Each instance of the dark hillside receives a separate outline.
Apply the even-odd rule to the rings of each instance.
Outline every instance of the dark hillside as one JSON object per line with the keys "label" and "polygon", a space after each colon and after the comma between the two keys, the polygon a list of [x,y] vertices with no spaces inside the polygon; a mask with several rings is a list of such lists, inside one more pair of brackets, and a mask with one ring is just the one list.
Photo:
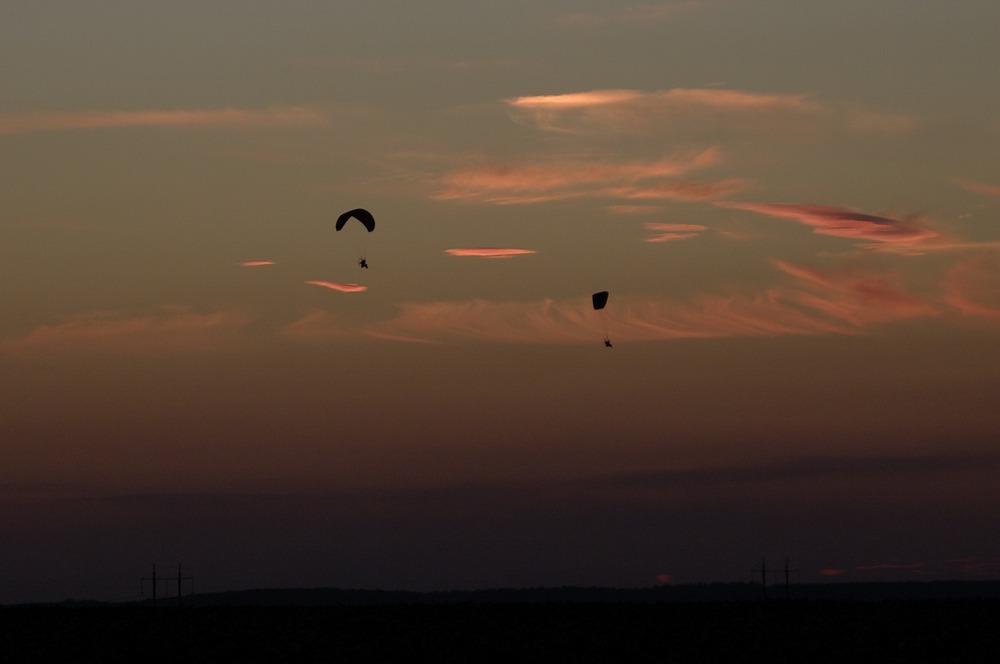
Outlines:
{"label": "dark hillside", "polygon": [[924,661],[1000,662],[1000,599],[883,600],[788,600],[780,601],[656,602],[557,602],[374,604],[330,606],[221,606],[181,607],[109,606],[95,607],[29,606],[0,608],[0,656],[5,661],[90,661],[113,662],[156,661],[390,661],[432,656],[435,661],[587,661],[672,662],[747,661],[752,656],[766,656],[769,662]]}

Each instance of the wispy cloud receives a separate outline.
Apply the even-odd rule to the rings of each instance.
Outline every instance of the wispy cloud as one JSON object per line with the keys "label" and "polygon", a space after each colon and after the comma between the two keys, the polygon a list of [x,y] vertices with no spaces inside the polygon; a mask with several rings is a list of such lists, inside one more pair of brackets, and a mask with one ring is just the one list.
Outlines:
{"label": "wispy cloud", "polygon": [[62,112],[42,111],[22,113],[0,113],[0,134],[17,134],[76,130],[139,127],[215,128],[281,127],[314,127],[329,123],[328,113],[318,108],[305,106],[275,106],[259,109],[224,108],[220,109],[121,111],[96,111]]}
{"label": "wispy cloud", "polygon": [[275,264],[275,262],[268,260],[258,260],[254,261],[247,261],[239,263],[240,266],[245,267],[256,267],[269,266]]}
{"label": "wispy cloud", "polygon": [[745,203],[729,201],[721,201],[714,204],[721,207],[750,211],[775,218],[788,219],[812,227],[817,234],[865,241],[868,248],[891,246],[918,254],[930,241],[940,238],[938,233],[910,222],[889,217],[873,215],[845,208],[832,206],[777,203]]}
{"label": "wispy cloud", "polygon": [[963,315],[1000,323],[1000,258],[994,253],[982,253],[967,257],[960,261],[949,270],[945,277],[943,288],[945,302]]}
{"label": "wispy cloud", "polygon": [[913,130],[918,124],[915,119],[899,114],[883,113],[846,104],[824,103],[805,93],[770,93],[718,88],[675,88],[666,90],[646,91],[627,89],[604,89],[560,94],[525,96],[507,99],[506,103],[515,113],[516,118],[529,121],[542,130],[575,133],[688,133],[706,130],[748,131],[798,135],[807,130],[817,132],[823,125],[843,130],[896,133]]}
{"label": "wispy cloud", "polygon": [[444,250],[443,252],[453,256],[462,257],[503,258],[508,258],[516,256],[532,254],[536,253],[535,250],[512,248],[500,248],[481,247],[477,248],[453,248]]}
{"label": "wispy cloud", "polygon": [[631,295],[615,295],[614,302],[601,312],[593,312],[589,297],[565,300],[548,299],[530,302],[500,302],[476,300],[402,304],[394,318],[366,326],[365,332],[375,337],[432,343],[481,342],[512,343],[591,343],[606,332],[619,341],[647,341],[692,338],[834,334],[857,334],[869,328],[899,320],[939,315],[939,308],[906,291],[888,275],[846,271],[832,272],[777,262],[776,266],[787,280],[758,293],[747,292],[724,295],[702,295],[687,301]]}
{"label": "wispy cloud", "polygon": [[649,243],[660,243],[690,239],[696,237],[708,228],[698,224],[654,223],[647,223],[643,226],[653,234],[642,241]]}
{"label": "wispy cloud", "polygon": [[677,179],[682,176],[717,165],[723,160],[718,149],[712,149],[651,161],[628,161],[615,163],[607,160],[582,157],[575,159],[550,159],[512,164],[482,164],[454,170],[444,174],[436,198],[441,199],[460,199],[499,204],[527,203],[583,197],[606,197],[626,199],[644,199],[703,200],[716,198],[740,190],[742,183],[735,181],[711,182],[703,183]]}
{"label": "wispy cloud", "polygon": [[344,283],[325,281],[311,280],[304,283],[314,285],[344,293],[357,293],[367,291],[367,286],[365,286],[353,283]]}
{"label": "wispy cloud", "polygon": [[954,178],[952,181],[959,187],[967,191],[994,197],[1000,197],[1000,184],[992,184],[965,178]]}
{"label": "wispy cloud", "polygon": [[690,338],[835,334],[857,334],[868,327],[906,318],[935,315],[937,309],[883,282],[861,279],[813,283],[812,288],[795,284],[772,288],[762,294],[704,295],[689,301],[622,295],[599,315],[593,311],[589,299],[524,302],[496,302],[476,300],[403,304],[394,318],[367,326],[364,331],[375,337],[432,343],[452,343],[478,341],[505,343],[590,343],[606,332],[619,341],[656,341]]}
{"label": "wispy cloud", "polygon": [[852,270],[824,270],[775,260],[776,267],[796,280],[797,288],[787,292],[786,297],[800,306],[819,312],[833,320],[843,321],[858,327],[863,327],[912,318],[933,316],[939,313],[939,308],[902,288],[891,275]]}
{"label": "wispy cloud", "polygon": [[359,329],[358,323],[330,311],[318,309],[312,309],[298,319],[281,327],[279,331],[279,336],[298,342],[324,342],[356,340],[362,338]]}
{"label": "wispy cloud", "polygon": [[0,340],[0,350],[7,354],[71,352],[147,353],[197,351],[208,350],[231,345],[239,341],[241,330],[252,320],[244,311],[222,310],[205,313],[179,306],[161,308],[154,311],[139,314],[105,311],[98,311],[80,315],[63,322],[39,327],[22,336]]}

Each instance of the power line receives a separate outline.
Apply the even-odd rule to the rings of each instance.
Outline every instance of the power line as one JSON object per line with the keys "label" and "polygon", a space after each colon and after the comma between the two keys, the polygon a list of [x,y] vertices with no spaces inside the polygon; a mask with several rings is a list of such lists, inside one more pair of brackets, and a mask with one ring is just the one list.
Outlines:
{"label": "power line", "polygon": [[790,580],[793,573],[797,575],[800,570],[797,568],[790,568],[788,559],[786,558],[783,568],[775,569],[767,569],[765,558],[762,558],[760,568],[752,571],[760,573],[762,592],[766,595],[768,583],[768,575],[775,576],[783,576],[786,598],[790,593]]}
{"label": "power line", "polygon": [[154,563],[152,566],[152,572],[151,576],[140,578],[140,594],[144,594],[144,582],[148,581],[151,582],[153,607],[157,606],[158,587],[160,583],[170,584],[171,583],[176,583],[177,591],[177,598],[178,606],[182,605],[182,590],[184,581],[190,581],[189,588],[189,596],[193,594],[193,576],[183,576],[181,564],[178,562],[177,573],[177,577],[158,577],[156,573],[156,567]]}

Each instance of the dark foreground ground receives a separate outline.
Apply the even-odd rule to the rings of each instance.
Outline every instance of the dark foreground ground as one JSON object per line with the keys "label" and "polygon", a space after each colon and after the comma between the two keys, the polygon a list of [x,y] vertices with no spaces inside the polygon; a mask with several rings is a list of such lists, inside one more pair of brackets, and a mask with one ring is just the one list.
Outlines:
{"label": "dark foreground ground", "polygon": [[41,606],[0,607],[0,660],[7,662],[129,662],[152,661],[219,662],[375,662],[398,661],[468,662],[479,661],[536,662],[744,662],[763,658],[766,662],[1000,662],[1000,601],[993,599],[879,600],[785,600],[687,603],[549,603],[368,605],[340,606],[191,606],[183,607],[105,606],[87,607]]}

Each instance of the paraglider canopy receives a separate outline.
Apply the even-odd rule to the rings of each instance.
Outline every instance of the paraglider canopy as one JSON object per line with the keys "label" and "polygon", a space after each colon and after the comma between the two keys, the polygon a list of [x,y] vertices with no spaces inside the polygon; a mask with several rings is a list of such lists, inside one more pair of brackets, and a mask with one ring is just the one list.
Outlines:
{"label": "paraglider canopy", "polygon": [[596,311],[604,308],[607,303],[609,296],[609,291],[600,291],[602,292],[597,292],[592,295],[593,307]]}
{"label": "paraglider canopy", "polygon": [[336,222],[336,231],[340,231],[352,216],[361,222],[370,233],[375,229],[375,221],[374,217],[368,210],[361,208],[356,208],[343,213],[338,218]]}

